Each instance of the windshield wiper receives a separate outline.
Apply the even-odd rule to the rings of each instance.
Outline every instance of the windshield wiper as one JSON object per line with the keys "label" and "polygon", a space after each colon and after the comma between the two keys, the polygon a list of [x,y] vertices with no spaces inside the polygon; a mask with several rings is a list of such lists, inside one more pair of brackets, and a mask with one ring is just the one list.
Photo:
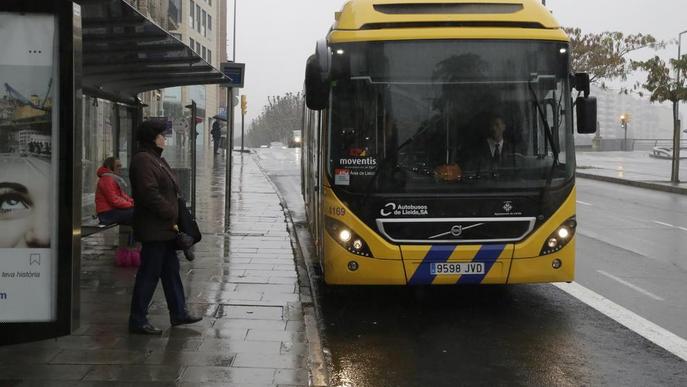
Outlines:
{"label": "windshield wiper", "polygon": [[536,94],[532,86],[532,82],[528,82],[528,88],[531,94],[532,99],[535,103],[538,113],[544,125],[545,133],[545,137],[547,141],[551,147],[554,157],[554,165],[559,165],[559,151],[553,139],[552,131],[542,107]]}
{"label": "windshield wiper", "polygon": [[532,86],[532,81],[528,82],[528,87],[541,119],[544,125],[545,133],[545,138],[550,145],[554,156],[554,159],[550,169],[546,177],[546,182],[540,194],[540,212],[543,213],[544,203],[552,182],[553,175],[557,166],[559,165],[559,151],[553,139],[552,131],[542,107],[536,94]]}

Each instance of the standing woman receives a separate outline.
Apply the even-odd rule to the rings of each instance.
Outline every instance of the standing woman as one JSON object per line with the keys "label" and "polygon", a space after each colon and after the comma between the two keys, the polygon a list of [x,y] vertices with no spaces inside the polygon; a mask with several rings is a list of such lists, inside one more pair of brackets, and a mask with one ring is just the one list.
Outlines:
{"label": "standing woman", "polygon": [[142,242],[141,265],[138,270],[132,297],[129,325],[129,330],[133,333],[158,335],[163,331],[150,324],[147,318],[148,308],[159,280],[161,280],[170,316],[171,326],[194,323],[203,319],[192,315],[186,310],[184,290],[179,272],[180,267],[176,251],[178,204],[177,200],[179,189],[176,177],[167,163],[161,155],[165,147],[164,124],[160,122],[144,121],[139,128],[137,137],[141,148],[133,157],[130,168],[130,177],[132,188],[132,194],[136,204],[134,211],[133,225],[135,238]]}

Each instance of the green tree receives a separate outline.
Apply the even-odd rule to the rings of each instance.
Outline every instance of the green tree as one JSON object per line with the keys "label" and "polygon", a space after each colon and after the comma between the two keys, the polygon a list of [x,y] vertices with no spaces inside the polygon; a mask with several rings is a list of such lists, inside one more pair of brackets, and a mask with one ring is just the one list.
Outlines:
{"label": "green tree", "polygon": [[665,42],[657,41],[653,36],[644,34],[625,35],[621,32],[584,33],[578,28],[564,28],[571,40],[572,64],[572,72],[589,72],[591,81],[604,87],[603,80],[619,79],[625,81],[633,69],[630,60],[626,57],[633,52],[645,48],[651,48],[656,49],[665,47]]}
{"label": "green tree", "polygon": [[673,103],[674,126],[673,151],[673,161],[671,179],[675,183],[679,182],[680,127],[679,112],[679,103],[687,100],[687,89],[685,80],[687,77],[687,55],[684,55],[680,58],[670,60],[670,66],[663,60],[657,56],[645,61],[632,61],[632,68],[647,71],[647,77],[645,82],[636,85],[636,89],[640,87],[651,93],[650,98],[651,102],[664,102],[669,101]]}

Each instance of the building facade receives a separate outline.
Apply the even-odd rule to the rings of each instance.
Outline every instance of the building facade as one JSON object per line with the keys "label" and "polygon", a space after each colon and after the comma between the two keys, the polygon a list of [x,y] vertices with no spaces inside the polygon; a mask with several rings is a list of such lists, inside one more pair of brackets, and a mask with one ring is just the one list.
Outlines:
{"label": "building facade", "polygon": [[[141,13],[155,22],[193,50],[209,64],[216,68],[220,68],[220,63],[227,61],[227,29],[226,22],[227,0],[129,0]],[[144,110],[144,117],[165,117],[172,120],[175,133],[170,139],[172,146],[184,145],[189,139],[188,126],[190,111],[184,107],[195,101],[198,109],[197,120],[198,144],[203,144],[207,148],[210,143],[211,118],[225,109],[226,105],[225,90],[217,85],[198,85],[159,90],[142,93],[141,100],[147,106]]]}
{"label": "building facade", "polygon": [[651,142],[641,140],[667,140],[673,138],[673,125],[672,106],[668,104],[651,103],[647,98],[642,98],[633,94],[626,94],[616,90],[592,87],[592,95],[597,98],[598,108],[598,133],[594,135],[576,135],[576,145],[581,146],[591,146],[594,137],[598,135],[603,139],[608,150],[620,150],[625,137],[625,129],[620,122],[620,116],[629,114],[629,121],[627,127],[627,136],[629,146],[641,147],[642,145],[649,146]]}

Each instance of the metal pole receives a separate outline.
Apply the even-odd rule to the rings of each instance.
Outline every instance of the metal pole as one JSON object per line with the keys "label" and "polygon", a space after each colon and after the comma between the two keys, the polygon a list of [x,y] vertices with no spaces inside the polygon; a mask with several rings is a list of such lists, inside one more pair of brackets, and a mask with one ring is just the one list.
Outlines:
{"label": "metal pole", "polygon": [[[673,150],[673,154],[671,178],[671,183],[679,183],[680,146],[681,128],[679,110],[679,105],[680,101],[679,100],[675,102],[674,111],[674,127]],[[681,60],[681,42],[683,34],[687,33],[687,30],[682,32],[678,36],[678,60]],[[677,82],[676,87],[680,87],[680,71],[677,69]]]}
{"label": "metal pole", "polygon": [[243,154],[244,150],[244,129],[245,117],[245,113],[242,112],[241,131],[241,151]]}
{"label": "metal pole", "polygon": [[232,61],[235,62],[236,60],[236,23],[237,5],[237,1],[239,0],[234,0],[234,4],[233,25],[233,52]]}
{"label": "metal pole", "polygon": [[225,144],[226,167],[225,172],[225,231],[229,231],[230,226],[231,192],[232,180],[232,156],[231,135],[229,127],[230,113],[231,106],[233,105],[233,88],[227,88],[227,104],[226,108],[227,126],[227,138]]}
{"label": "metal pole", "polygon": [[624,133],[624,144],[623,142],[624,151],[628,151],[627,142],[627,122],[625,122],[623,123]]}
{"label": "metal pole", "polygon": [[196,170],[197,166],[196,153],[196,145],[197,139],[196,132],[197,122],[196,124],[197,107],[196,102],[192,100],[191,107],[191,118],[192,122],[191,127],[191,161],[191,211],[194,216],[196,215]]}
{"label": "metal pole", "polygon": [[233,165],[232,161],[233,141],[233,96],[233,88],[227,88],[227,136],[226,151],[226,162],[225,185],[225,232],[229,232],[230,226],[231,195],[232,189],[232,169]]}

